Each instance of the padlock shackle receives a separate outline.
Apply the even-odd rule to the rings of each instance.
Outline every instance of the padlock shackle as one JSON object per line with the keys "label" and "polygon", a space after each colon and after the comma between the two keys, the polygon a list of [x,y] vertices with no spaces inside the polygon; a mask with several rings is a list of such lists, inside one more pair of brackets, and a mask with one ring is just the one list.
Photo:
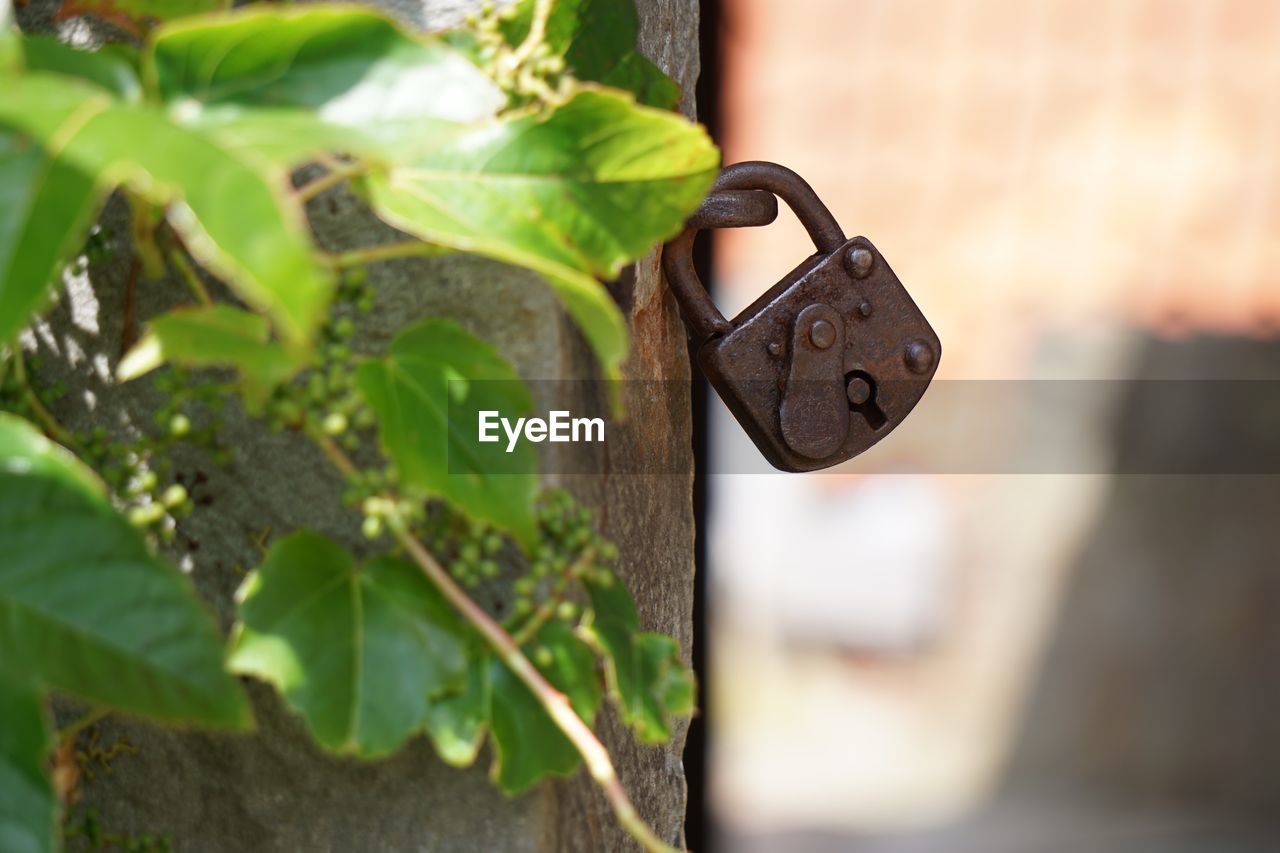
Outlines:
{"label": "padlock shackle", "polygon": [[764,161],[745,161],[723,168],[713,187],[713,191],[750,190],[767,190],[782,199],[795,214],[808,233],[818,251],[825,254],[833,252],[842,246],[846,239],[843,231],[830,211],[807,182],[793,170],[775,163]]}
{"label": "padlock shackle", "polygon": [[663,271],[670,287],[676,297],[687,324],[693,329],[696,337],[700,339],[729,332],[733,327],[719,310],[701,282],[695,267],[692,254],[694,242],[699,229],[689,228],[665,245],[662,252]]}
{"label": "padlock shackle", "polygon": [[832,253],[845,243],[844,233],[829,210],[803,178],[785,166],[763,161],[747,161],[726,167],[720,173],[709,196],[687,221],[685,231],[664,246],[662,260],[664,273],[687,321],[700,339],[726,333],[733,328],[716,306],[698,276],[691,257],[696,232],[707,228],[748,227],[770,224],[777,216],[777,196],[790,207],[805,228],[820,253]]}

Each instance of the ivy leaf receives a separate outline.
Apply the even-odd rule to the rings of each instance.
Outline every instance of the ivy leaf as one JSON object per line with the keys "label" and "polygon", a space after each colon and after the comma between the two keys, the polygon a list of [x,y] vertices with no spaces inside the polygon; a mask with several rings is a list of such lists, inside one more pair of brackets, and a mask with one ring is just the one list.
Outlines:
{"label": "ivy leaf", "polygon": [[113,23],[138,36],[144,35],[159,23],[191,15],[227,9],[231,6],[231,0],[62,0],[55,17],[59,21],[86,14],[91,14]]}
{"label": "ivy leaf", "polygon": [[51,282],[66,260],[83,245],[98,208],[98,200],[91,177],[79,169],[50,157],[28,138],[0,127],[0,343],[8,340],[47,303]]}
{"label": "ivy leaf", "polygon": [[592,649],[581,640],[570,626],[564,622],[554,619],[547,622],[539,631],[533,644],[533,658],[550,682],[566,695],[575,711],[590,726],[602,700],[600,680],[596,670],[596,656]]}
{"label": "ivy leaf", "polygon": [[271,682],[304,718],[317,742],[332,751],[372,758],[392,753],[423,725],[431,696],[461,689],[465,676],[463,641],[456,615],[438,591],[411,563],[384,557],[360,567],[342,547],[317,533],[303,531],[276,542],[240,590],[240,620],[233,639],[229,666],[233,671]]}
{"label": "ivy leaf", "polygon": [[169,722],[185,721],[240,728],[250,724],[248,705],[234,680],[223,671],[221,643],[211,619],[198,602],[185,578],[152,556],[139,534],[112,509],[93,473],[18,417],[0,414],[0,559],[0,658],[26,676],[97,703]]}
{"label": "ivy leaf", "polygon": [[413,37],[388,18],[369,10],[334,5],[292,8],[266,7],[181,22],[158,30],[147,59],[149,76],[177,121],[221,132],[231,144],[245,144],[292,163],[304,162],[325,149],[395,156],[440,132],[494,115],[505,100],[495,85],[466,58],[438,39]]}
{"label": "ivy leaf", "polygon": [[[514,795],[522,792],[547,775],[567,776],[576,771],[581,762],[580,754],[547,714],[533,693],[502,662],[494,660],[490,665],[492,684],[492,734],[496,757],[490,774],[504,792]],[[596,676],[594,654],[564,623],[553,621],[543,626],[532,646],[530,656],[546,678],[569,698],[575,712],[590,726],[601,698]]]}
{"label": "ivy leaf", "polygon": [[[640,103],[663,109],[672,109],[680,99],[680,87],[636,49],[640,22],[634,0],[557,0],[547,23],[545,42],[552,54],[564,58],[568,69],[578,80],[595,82],[630,91]],[[532,21],[536,0],[520,0],[512,8],[501,27],[506,41],[513,47],[521,43],[527,35]]]}
{"label": "ivy leaf", "polygon": [[609,575],[609,581],[585,580],[592,607],[592,616],[584,631],[605,655],[608,684],[625,722],[635,730],[642,741],[648,743],[663,743],[671,738],[670,717],[685,716],[693,712],[696,687],[693,673],[681,663],[678,644],[670,637],[654,633],[640,633],[638,615],[633,598],[617,576]]}
{"label": "ivy leaf", "polygon": [[493,685],[491,723],[495,757],[490,775],[505,793],[512,795],[521,793],[549,774],[568,778],[580,767],[581,758],[571,743],[557,727],[527,687],[500,662],[495,660],[490,663],[490,677]]}
{"label": "ivy leaf", "polygon": [[10,853],[49,853],[56,849],[54,840],[57,809],[57,800],[44,765],[52,745],[45,712],[44,697],[37,688],[0,667],[0,849]]}
{"label": "ivy leaf", "polygon": [[142,90],[137,70],[137,50],[121,45],[107,45],[92,51],[77,49],[50,37],[27,35],[20,40],[23,52],[23,63],[27,72],[46,72],[73,77],[94,84],[125,102],[136,102],[142,99]]}
{"label": "ivy leaf", "polygon": [[487,521],[513,533],[525,546],[532,546],[537,537],[533,503],[537,482],[537,457],[527,442],[519,442],[512,453],[506,453],[507,442],[483,443],[478,441],[479,411],[492,410],[507,418],[523,417],[533,408],[529,393],[517,373],[494,349],[449,321],[429,320],[405,329],[392,341],[384,357],[364,362],[357,370],[357,385],[378,417],[382,444],[406,484],[445,498],[474,518]]}
{"label": "ivy leaf", "polygon": [[270,340],[270,325],[264,317],[227,305],[190,309],[177,309],[150,321],[149,331],[122,359],[117,369],[118,380],[128,381],[144,374],[167,362],[191,367],[232,366],[239,371],[247,393],[252,400],[264,400],[274,388],[294,374],[301,364],[288,353]]}
{"label": "ivy leaf", "polygon": [[426,241],[484,255],[540,272],[558,293],[610,374],[615,374],[626,352],[626,328],[620,312],[596,278],[615,279],[623,265],[647,253],[656,243],[675,234],[708,191],[718,169],[718,153],[703,129],[671,114],[639,106],[620,93],[584,89],[556,108],[494,121],[454,135],[448,142],[404,165],[375,171],[362,184],[376,212],[391,224]]}
{"label": "ivy leaf", "polygon": [[491,711],[492,689],[489,671],[491,658],[484,648],[477,645],[467,651],[467,675],[462,688],[436,697],[429,702],[425,718],[425,728],[437,752],[444,761],[455,767],[466,767],[474,763],[486,733]]}
{"label": "ivy leaf", "polygon": [[5,96],[0,102],[0,124],[36,139],[54,161],[92,177],[99,196],[121,184],[154,205],[166,207],[169,221],[201,264],[227,282],[246,302],[267,313],[295,351],[305,345],[327,306],[332,280],[315,260],[300,206],[284,202],[285,171],[222,146],[207,136],[176,125],[153,107],[116,102],[102,89],[56,75],[33,73],[7,80]]}

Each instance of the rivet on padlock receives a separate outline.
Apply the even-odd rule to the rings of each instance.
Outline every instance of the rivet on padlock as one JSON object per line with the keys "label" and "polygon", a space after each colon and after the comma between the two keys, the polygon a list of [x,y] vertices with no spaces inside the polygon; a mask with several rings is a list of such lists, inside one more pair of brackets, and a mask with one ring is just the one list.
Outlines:
{"label": "rivet on padlock", "polygon": [[[937,367],[942,347],[931,327],[882,257],[864,237],[847,240],[834,218],[809,186],[796,173],[773,163],[749,162],[724,168],[705,204],[687,221],[686,231],[664,248],[663,267],[697,346],[697,362],[733,414],[772,465],[786,471],[808,471],[839,464],[874,445],[902,421],[921,398]],[[818,250],[730,322],[719,312],[694,272],[691,250],[696,231],[706,228],[760,226],[773,221],[777,212],[776,196],[782,198],[798,216]]]}

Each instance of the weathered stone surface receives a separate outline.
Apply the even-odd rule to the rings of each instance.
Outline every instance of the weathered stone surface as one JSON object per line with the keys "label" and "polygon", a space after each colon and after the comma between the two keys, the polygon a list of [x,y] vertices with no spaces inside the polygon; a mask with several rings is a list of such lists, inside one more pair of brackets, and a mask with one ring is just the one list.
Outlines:
{"label": "weathered stone surface", "polygon": [[[113,760],[112,772],[84,785],[84,803],[98,809],[105,827],[120,833],[171,833],[178,850],[384,850],[477,851],[624,850],[633,847],[617,828],[604,800],[586,778],[548,784],[516,801],[504,798],[487,780],[488,755],[467,771],[445,767],[421,738],[387,761],[375,763],[335,759],[313,745],[302,724],[268,688],[252,685],[258,731],[248,736],[172,731],[113,717],[99,725],[103,744],[126,738],[138,751]],[[192,496],[208,505],[184,522],[172,558],[188,567],[198,588],[228,624],[242,573],[258,563],[261,540],[302,527],[325,529],[359,548],[358,517],[341,507],[341,481],[317,452],[297,436],[272,434],[231,407],[226,434],[237,453],[229,467],[217,468],[195,451],[176,460],[178,471],[203,480]],[[637,596],[645,628],[674,634],[687,654],[691,644],[693,525],[688,387],[676,382],[629,395],[633,442],[610,450],[616,469],[633,470],[647,457],[684,460],[678,476],[575,476],[563,482],[598,512],[606,533],[618,543],[622,556],[620,570]],[[533,275],[476,257],[400,261],[371,268],[378,306],[360,326],[356,348],[373,351],[405,323],[426,315],[447,315],[499,347],[527,379],[583,378],[596,375],[591,354],[546,287]],[[119,388],[110,381],[124,328],[131,253],[123,204],[115,202],[102,220],[111,233],[111,256],[69,286],[70,294],[26,343],[38,352],[41,380],[74,389],[57,405],[57,415],[75,430],[102,424],[122,435],[131,427],[115,420],[120,411],[141,424],[162,401],[146,381]],[[632,325],[633,351],[625,375],[645,379],[687,378],[683,328],[662,284],[655,254],[638,264],[633,281],[618,288]],[[684,729],[664,748],[640,747],[611,716],[600,727],[640,812],[671,843],[681,838],[686,795],[681,759]],[[685,109],[692,111],[692,85],[697,73],[697,0],[641,0],[642,49],[686,86]],[[339,191],[312,202],[313,225],[321,242],[334,249],[389,239],[390,232]],[[386,6],[416,25],[454,24],[476,2],[388,0]],[[134,315],[144,319],[184,299],[181,282],[168,279],[138,282]],[[18,14],[27,30],[53,30],[50,0],[34,0]],[[107,32],[76,24],[77,38],[92,42]],[[546,393],[559,394],[554,383],[538,384]]]}

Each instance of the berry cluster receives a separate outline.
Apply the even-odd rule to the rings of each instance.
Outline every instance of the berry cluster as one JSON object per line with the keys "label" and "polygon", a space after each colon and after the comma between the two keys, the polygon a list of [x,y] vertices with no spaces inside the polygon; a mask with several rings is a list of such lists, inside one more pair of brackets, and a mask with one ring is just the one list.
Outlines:
{"label": "berry cluster", "polygon": [[504,574],[517,574],[511,585],[513,618],[507,627],[529,637],[551,617],[574,623],[582,611],[576,599],[576,583],[586,580],[606,585],[612,581],[618,550],[595,530],[593,511],[582,507],[564,490],[548,490],[538,499],[538,542],[528,559],[526,572],[505,572],[503,566],[517,566],[519,550],[495,527],[468,517],[444,502],[389,498],[391,480],[387,474],[366,473],[353,483],[347,499],[358,498],[364,517],[362,529],[367,538],[376,539],[395,526],[402,526],[429,549],[460,585],[471,590],[501,580]]}
{"label": "berry cluster", "polygon": [[496,529],[482,522],[472,520],[443,502],[429,501],[412,527],[412,531],[463,586],[474,589],[484,581],[494,581],[502,572],[499,558],[507,548],[506,540]]}
{"label": "berry cluster", "polygon": [[373,309],[375,291],[367,282],[365,269],[357,268],[347,273],[339,283],[333,312],[320,333],[319,359],[315,365],[292,382],[277,388],[267,406],[268,422],[274,430],[302,430],[334,439],[346,450],[355,450],[362,443],[357,431],[372,429],[376,418],[355,386],[355,360],[350,344],[356,328],[352,312],[367,313]]}
{"label": "berry cluster", "polygon": [[[186,370],[173,367],[156,375],[155,387],[165,395],[165,403],[154,413],[151,424],[136,425],[132,437],[113,436],[102,425],[82,432],[55,435],[100,474],[111,491],[120,510],[135,527],[157,533],[164,542],[172,541],[176,535],[176,521],[192,511],[192,501],[184,484],[175,481],[170,451],[181,441],[205,448],[219,465],[229,461],[231,450],[221,445],[218,439],[227,387],[219,382],[194,381]],[[36,409],[56,402],[67,393],[58,383],[40,389],[38,395],[24,373],[13,368],[15,356],[0,364],[0,409],[34,420],[43,421]],[[27,359],[26,369],[37,372],[40,366],[36,358]],[[45,428],[57,432],[56,424]]]}
{"label": "berry cluster", "polygon": [[177,520],[191,514],[193,503],[181,476],[174,477],[172,452],[177,445],[185,443],[202,447],[219,466],[230,461],[232,451],[219,441],[224,404],[230,388],[223,382],[195,379],[186,369],[174,367],[156,374],[155,387],[165,395],[165,402],[152,414],[152,429],[141,429],[133,439],[112,438],[102,426],[76,436],[78,451],[84,461],[99,471],[116,496],[126,517],[135,527],[156,532],[164,542],[172,541],[176,535]]}
{"label": "berry cluster", "polygon": [[515,582],[513,589],[515,595],[514,608],[516,619],[520,621],[519,635],[530,635],[548,619],[554,617],[566,622],[575,622],[581,610],[574,598],[578,582],[612,577],[611,569],[618,556],[617,549],[594,528],[594,512],[579,505],[567,491],[556,489],[541,494],[538,503],[538,521],[540,540],[531,558],[529,573]]}

